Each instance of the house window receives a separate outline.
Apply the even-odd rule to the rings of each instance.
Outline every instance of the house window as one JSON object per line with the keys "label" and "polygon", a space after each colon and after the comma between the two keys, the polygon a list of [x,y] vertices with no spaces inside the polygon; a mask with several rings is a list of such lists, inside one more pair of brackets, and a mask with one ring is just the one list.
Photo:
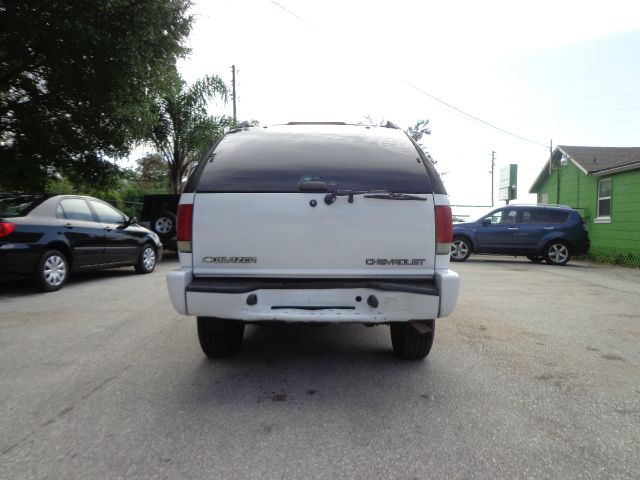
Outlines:
{"label": "house window", "polygon": [[598,180],[598,193],[597,216],[595,220],[596,223],[610,223],[611,219],[611,210],[612,188],[612,179],[610,178]]}

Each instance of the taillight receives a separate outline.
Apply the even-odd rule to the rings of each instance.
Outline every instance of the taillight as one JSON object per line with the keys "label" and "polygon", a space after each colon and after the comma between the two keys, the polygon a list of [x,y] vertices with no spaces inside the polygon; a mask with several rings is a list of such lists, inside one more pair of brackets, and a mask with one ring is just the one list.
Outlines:
{"label": "taillight", "polygon": [[10,234],[15,230],[16,226],[15,224],[7,222],[0,222],[0,237],[8,236]]}
{"label": "taillight", "polygon": [[189,253],[192,251],[192,226],[193,204],[182,204],[178,206],[177,229],[176,233],[178,252]]}
{"label": "taillight", "polygon": [[453,238],[452,219],[452,214],[450,206],[435,206],[436,241],[436,254],[445,254],[449,255],[451,250],[451,243]]}

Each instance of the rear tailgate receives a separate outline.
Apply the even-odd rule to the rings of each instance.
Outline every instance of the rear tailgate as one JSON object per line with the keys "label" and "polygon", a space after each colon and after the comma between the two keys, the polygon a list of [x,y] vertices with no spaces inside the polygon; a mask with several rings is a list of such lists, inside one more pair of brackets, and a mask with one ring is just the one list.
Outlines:
{"label": "rear tailgate", "polygon": [[193,220],[193,276],[314,277],[353,277],[410,276],[433,277],[435,265],[435,241],[434,200],[431,194],[413,195],[424,200],[399,200],[367,198],[363,195],[355,195],[351,204],[346,196],[338,197],[332,205],[326,205],[322,193],[199,193],[194,197]]}

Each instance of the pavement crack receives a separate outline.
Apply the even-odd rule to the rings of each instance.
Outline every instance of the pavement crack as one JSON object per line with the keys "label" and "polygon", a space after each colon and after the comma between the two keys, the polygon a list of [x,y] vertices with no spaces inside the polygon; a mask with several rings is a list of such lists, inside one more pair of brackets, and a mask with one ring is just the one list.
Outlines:
{"label": "pavement crack", "polygon": [[129,364],[120,372],[104,380],[99,384],[92,389],[87,393],[81,397],[81,401],[85,400],[100,390],[108,384],[126,372],[126,371],[133,365]]}
{"label": "pavement crack", "polygon": [[[38,428],[15,443],[7,447],[0,452],[0,455],[6,455],[22,444],[28,441],[31,437],[35,436],[38,430],[46,427],[52,424],[57,420],[63,417],[72,411],[77,405],[72,405],[62,409],[59,413],[40,424]],[[129,364],[120,372],[104,380],[80,398],[79,403],[87,399],[103,388],[111,382],[125,373],[133,364]]]}
{"label": "pavement crack", "polygon": [[3,455],[7,454],[13,450],[18,446],[20,442],[18,442],[4,449],[1,453],[1,455]]}
{"label": "pavement crack", "polygon": [[74,409],[74,406],[69,406],[60,411],[57,415],[44,422],[40,425],[40,427],[44,427],[52,423],[63,416],[70,412]]}

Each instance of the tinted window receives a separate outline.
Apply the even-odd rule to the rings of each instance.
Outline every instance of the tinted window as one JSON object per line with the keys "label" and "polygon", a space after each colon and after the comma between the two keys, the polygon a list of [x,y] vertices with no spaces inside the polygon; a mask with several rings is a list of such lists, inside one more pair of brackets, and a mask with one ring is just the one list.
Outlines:
{"label": "tinted window", "polygon": [[25,215],[43,201],[46,197],[42,195],[32,195],[10,194],[0,194],[0,217],[13,217]]}
{"label": "tinted window", "polygon": [[198,192],[299,192],[300,182],[313,180],[326,182],[330,190],[386,190],[408,193],[431,193],[431,187],[427,170],[417,150],[401,130],[362,126],[296,125],[244,129],[227,135],[205,162],[197,188]]}
{"label": "tinted window", "polygon": [[100,222],[107,223],[121,224],[124,223],[124,216],[120,212],[109,205],[101,202],[91,200],[90,202],[97,215]]}
{"label": "tinted window", "polygon": [[552,223],[552,215],[551,211],[543,209],[532,209],[523,211],[522,216],[522,223],[539,224],[545,224]]}
{"label": "tinted window", "polygon": [[94,221],[92,213],[88,205],[84,199],[76,198],[69,198],[61,200],[60,205],[62,208],[63,218],[71,220]]}
{"label": "tinted window", "polygon": [[569,212],[565,212],[564,212],[557,211],[551,212],[551,223],[558,224],[563,224],[567,221],[569,216]]}

